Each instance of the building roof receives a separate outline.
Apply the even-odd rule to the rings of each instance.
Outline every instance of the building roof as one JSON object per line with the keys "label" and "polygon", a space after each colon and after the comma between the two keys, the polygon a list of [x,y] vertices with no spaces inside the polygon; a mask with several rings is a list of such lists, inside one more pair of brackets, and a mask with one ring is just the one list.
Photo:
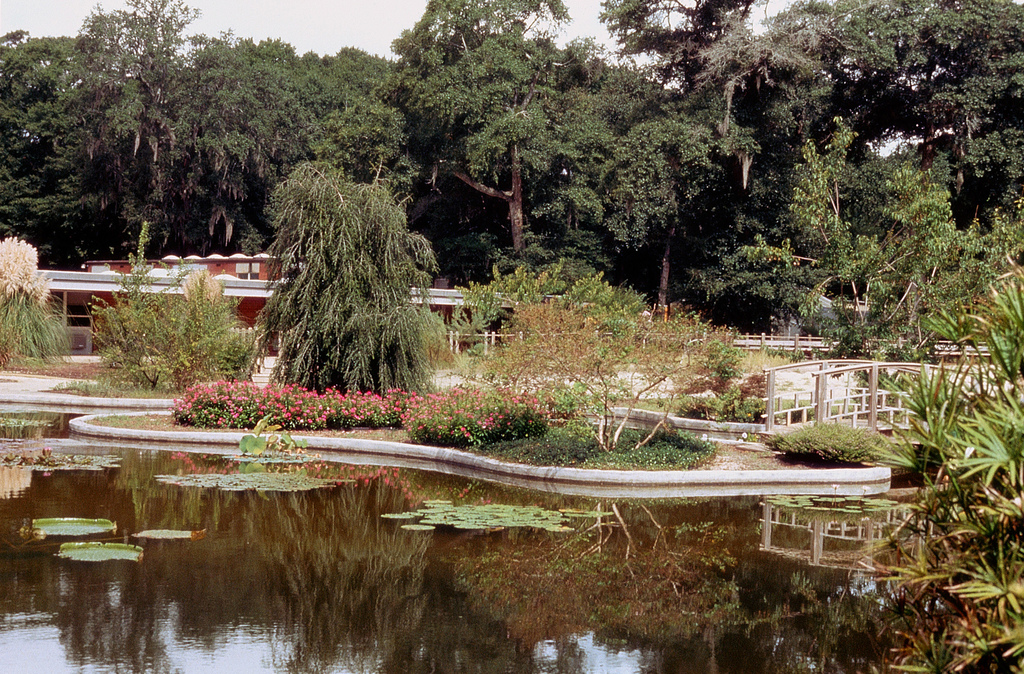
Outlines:
{"label": "building roof", "polygon": [[[50,291],[65,291],[91,293],[113,293],[121,290],[121,280],[124,276],[117,272],[89,272],[44,270],[39,272],[49,281]],[[246,297],[269,298],[273,292],[270,281],[251,279],[240,279],[226,274],[213,277],[222,283],[226,297]],[[162,269],[154,269],[149,272],[153,287],[161,292],[182,293],[181,289],[177,285],[175,276]]]}
{"label": "building roof", "polygon": [[[89,293],[113,293],[121,290],[121,281],[123,274],[114,271],[96,272],[44,270],[40,272],[48,281],[50,290]],[[273,291],[273,283],[265,280],[249,279],[242,279],[225,274],[213,277],[222,283],[226,297],[244,297],[269,298]],[[427,303],[431,306],[463,306],[464,300],[461,291],[431,288],[427,290]],[[174,273],[164,269],[150,269],[149,276],[154,288],[163,292],[182,293],[181,289],[175,284],[176,278]],[[411,288],[411,301],[415,304],[422,304],[423,299],[422,289]]]}

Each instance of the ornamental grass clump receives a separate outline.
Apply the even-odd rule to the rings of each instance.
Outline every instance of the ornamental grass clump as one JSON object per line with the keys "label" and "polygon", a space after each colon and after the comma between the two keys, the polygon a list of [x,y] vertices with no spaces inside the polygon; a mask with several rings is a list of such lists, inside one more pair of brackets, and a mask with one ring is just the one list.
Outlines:
{"label": "ornamental grass clump", "polygon": [[4,367],[10,359],[16,356],[52,358],[68,352],[68,340],[62,317],[50,297],[46,280],[37,273],[38,256],[35,248],[29,244],[13,237],[0,240],[0,368]]}
{"label": "ornamental grass clump", "polygon": [[532,396],[502,392],[487,392],[479,390],[454,389],[444,393],[430,395],[410,401],[408,409],[402,417],[402,422],[413,442],[435,445],[460,447],[477,446],[503,441],[542,436],[548,429],[538,400]]}

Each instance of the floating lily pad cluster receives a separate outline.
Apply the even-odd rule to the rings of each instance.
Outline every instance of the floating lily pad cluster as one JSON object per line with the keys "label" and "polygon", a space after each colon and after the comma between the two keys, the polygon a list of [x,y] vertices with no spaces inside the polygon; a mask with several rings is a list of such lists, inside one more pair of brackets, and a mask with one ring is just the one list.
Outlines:
{"label": "floating lily pad cluster", "polygon": [[[99,534],[114,534],[117,529],[116,523],[106,519],[72,518],[42,518],[32,520],[31,524],[21,529],[21,536],[28,541],[45,540],[48,536],[67,537],[81,537]],[[78,561],[87,561],[91,562],[116,560],[141,561],[143,553],[143,547],[129,544],[98,541],[86,541],[82,542],[66,542],[61,544],[57,555],[62,558]],[[179,539],[198,540],[205,537],[206,531],[148,530],[134,535],[138,538],[161,539]]]}
{"label": "floating lily pad cluster", "polygon": [[860,496],[781,495],[768,497],[767,501],[773,506],[807,511],[827,513],[841,513],[849,515],[861,515],[865,516],[888,511],[899,505],[899,502],[882,498],[867,498]]}
{"label": "floating lily pad cluster", "polygon": [[563,512],[545,509],[538,506],[525,506],[492,504],[480,505],[463,505],[457,506],[448,501],[427,501],[422,509],[400,513],[387,513],[381,516],[388,519],[407,520],[419,520],[419,523],[410,523],[402,525],[403,530],[432,530],[438,526],[447,526],[463,530],[485,530],[518,527],[528,527],[557,532],[567,531],[572,529],[564,525],[569,515]]}
{"label": "floating lily pad cluster", "polygon": [[45,454],[38,452],[17,452],[0,455],[0,466],[7,467],[20,467],[32,470],[48,471],[59,470],[101,470],[105,468],[115,468],[120,466],[120,457],[107,455],[79,455]]}
{"label": "floating lily pad cluster", "polygon": [[251,473],[217,474],[158,475],[154,478],[161,483],[187,487],[214,488],[227,491],[249,491],[294,492],[333,487],[346,481],[335,479],[318,478],[298,473],[249,472]]}

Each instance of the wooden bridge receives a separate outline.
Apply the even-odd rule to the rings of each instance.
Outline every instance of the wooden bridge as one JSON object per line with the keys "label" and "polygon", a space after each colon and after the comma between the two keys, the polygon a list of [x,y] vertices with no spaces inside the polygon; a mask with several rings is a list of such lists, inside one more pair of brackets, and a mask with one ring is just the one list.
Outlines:
{"label": "wooden bridge", "polygon": [[800,424],[828,422],[843,423],[876,431],[887,431],[908,426],[908,414],[901,394],[883,388],[881,384],[902,373],[916,375],[929,366],[916,363],[882,362],[863,360],[822,360],[790,364],[766,370],[767,388],[765,430],[770,433],[777,432],[782,428]]}

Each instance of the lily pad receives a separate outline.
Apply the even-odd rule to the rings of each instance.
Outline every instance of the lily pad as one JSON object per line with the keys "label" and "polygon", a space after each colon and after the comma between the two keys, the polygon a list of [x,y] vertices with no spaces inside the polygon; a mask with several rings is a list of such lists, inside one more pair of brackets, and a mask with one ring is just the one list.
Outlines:
{"label": "lily pad", "polygon": [[[503,528],[527,527],[557,532],[567,531],[572,528],[564,526],[567,515],[559,511],[549,510],[535,506],[523,506],[492,504],[455,506],[448,502],[426,502],[426,506],[407,515],[422,518],[420,524],[427,526],[448,526],[462,530],[499,530]],[[397,519],[396,514],[387,514],[388,518]],[[407,529],[409,524],[402,527]]]}
{"label": "lily pad", "polygon": [[387,519],[414,519],[421,516],[414,512],[402,512],[398,513],[385,513],[381,515],[382,518]]}
{"label": "lily pad", "polygon": [[143,553],[143,548],[134,545],[119,543],[80,542],[62,544],[58,553],[58,557],[80,561],[87,561],[91,562],[117,560],[141,561]]}
{"label": "lily pad", "polygon": [[212,488],[228,491],[250,491],[294,492],[333,487],[345,482],[337,479],[326,479],[313,477],[300,473],[287,473],[253,472],[254,473],[215,474],[158,475],[154,478],[162,483],[186,487]]}
{"label": "lily pad", "polygon": [[132,535],[136,538],[157,539],[176,539],[199,540],[205,538],[206,533],[206,529],[195,531],[181,530],[157,529],[155,530],[146,530]]}
{"label": "lily pad", "polygon": [[413,531],[431,531],[435,529],[435,527],[431,525],[423,524],[406,524],[401,526],[402,529]]}
{"label": "lily pad", "polygon": [[37,471],[72,470],[101,470],[105,468],[120,467],[120,457],[105,455],[74,455],[52,454],[43,455],[38,452],[22,452],[20,453],[11,453],[0,456],[0,466],[15,467],[21,467]]}
{"label": "lily pad", "polygon": [[42,531],[45,535],[54,536],[83,536],[116,531],[116,524],[110,520],[104,519],[69,518],[44,518],[32,520],[32,529]]}

